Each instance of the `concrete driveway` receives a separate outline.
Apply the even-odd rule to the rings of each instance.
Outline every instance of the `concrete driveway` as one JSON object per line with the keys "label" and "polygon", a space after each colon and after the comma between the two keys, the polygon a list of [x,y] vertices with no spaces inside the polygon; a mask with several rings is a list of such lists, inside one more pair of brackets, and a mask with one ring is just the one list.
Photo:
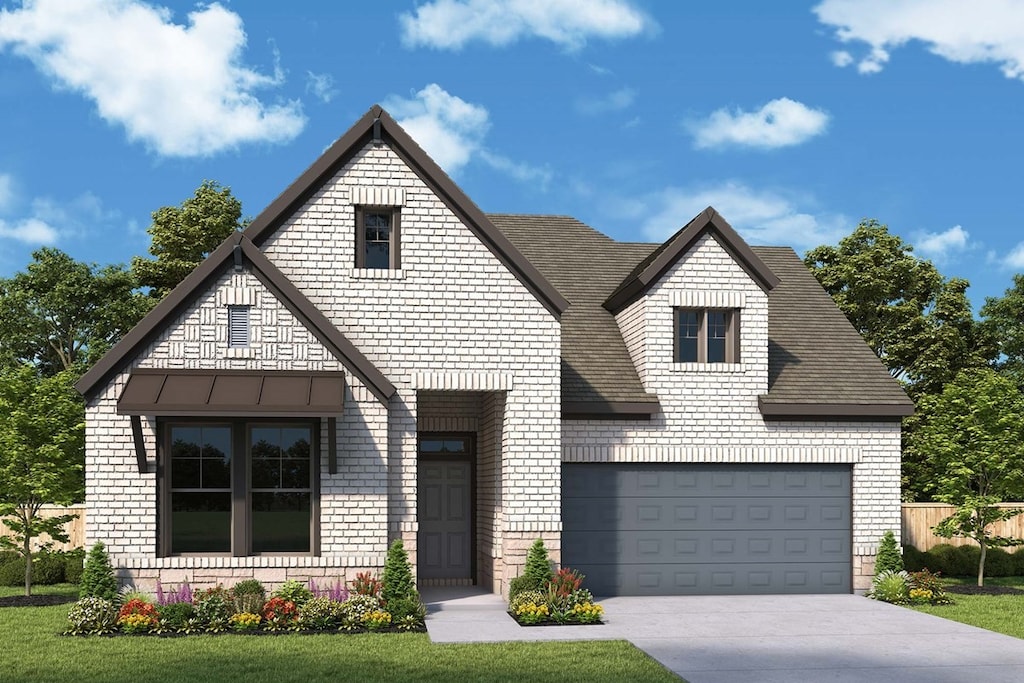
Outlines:
{"label": "concrete driveway", "polygon": [[423,590],[429,611],[426,628],[435,642],[486,642],[524,640],[565,640],[626,639],[691,683],[843,683],[884,681],[888,683],[1003,683],[1024,679],[1024,641],[853,595],[680,597],[664,598],[623,597],[601,600],[606,610],[606,625],[539,628],[521,628],[504,613],[504,603],[496,596],[455,589]]}

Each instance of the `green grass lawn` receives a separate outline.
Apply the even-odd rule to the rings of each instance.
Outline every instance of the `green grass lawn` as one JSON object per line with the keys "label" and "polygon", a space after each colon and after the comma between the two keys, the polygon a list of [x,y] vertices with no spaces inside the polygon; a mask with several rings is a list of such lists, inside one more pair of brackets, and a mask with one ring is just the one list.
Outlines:
{"label": "green grass lawn", "polygon": [[[61,637],[69,604],[50,607],[0,608],[0,679],[20,682],[73,683],[91,682],[132,683],[157,679],[166,683],[206,681],[260,683],[308,683],[312,681],[529,681],[675,681],[681,680],[625,640],[563,643],[432,644],[426,634],[295,635],[273,636],[202,635],[170,638],[148,637]],[[77,595],[75,586],[36,587],[33,592]],[[19,589],[0,588],[0,597],[21,594]]]}
{"label": "green grass lawn", "polygon": [[[993,631],[1024,639],[1024,594],[1006,595],[963,595],[949,593],[955,604],[939,606],[914,606],[912,609]],[[1024,589],[1024,577],[1010,577],[1006,578],[985,578],[985,585],[1006,585]],[[952,582],[974,584],[975,580],[950,580]]]}

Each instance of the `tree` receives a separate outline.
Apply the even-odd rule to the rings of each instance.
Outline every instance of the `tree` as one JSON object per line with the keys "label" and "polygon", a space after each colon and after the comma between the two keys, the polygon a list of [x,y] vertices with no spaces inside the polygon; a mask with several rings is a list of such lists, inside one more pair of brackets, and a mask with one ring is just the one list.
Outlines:
{"label": "tree", "polygon": [[903,558],[895,538],[894,532],[890,530],[884,533],[877,552],[874,570],[875,577],[885,571],[899,572],[904,570],[904,565]]}
{"label": "tree", "polygon": [[23,365],[0,371],[0,515],[15,537],[0,539],[0,546],[17,551],[25,558],[25,595],[31,595],[32,575],[31,549],[33,540],[45,534],[58,541],[68,541],[62,526],[75,515],[65,515],[44,519],[38,515],[43,504],[68,505],[83,498],[84,407],[81,399],[71,386],[76,376],[70,372],[63,372],[51,377],[40,377],[33,366]]}
{"label": "tree", "polygon": [[927,457],[931,471],[935,473],[936,499],[957,506],[957,512],[934,528],[936,534],[945,537],[959,536],[973,539],[981,548],[978,570],[978,586],[983,585],[986,549],[1024,544],[1024,540],[992,535],[989,529],[990,524],[1017,515],[1022,511],[997,508],[999,502],[1017,499],[1024,494],[1024,397],[1012,381],[990,369],[970,369],[963,371],[937,395],[924,397],[920,405],[921,423],[912,437],[918,450]]}
{"label": "tree", "polygon": [[851,234],[840,241],[838,247],[823,245],[809,251],[803,260],[854,326],[895,377],[905,381],[912,398],[936,393],[962,369],[986,366],[996,355],[996,346],[990,334],[975,321],[966,293],[969,283],[961,278],[945,279],[930,261],[920,259],[913,255],[913,248],[873,218],[861,222]]}
{"label": "tree", "polygon": [[118,583],[108,555],[102,542],[97,541],[90,550],[87,556],[80,584],[79,593],[80,598],[101,598],[116,603],[118,596]]}
{"label": "tree", "polygon": [[1019,387],[1024,388],[1024,274],[1016,274],[1013,279],[1013,286],[1007,289],[1002,297],[989,297],[981,310],[982,324],[998,342],[1000,355],[997,365],[1000,371],[1011,377]]}
{"label": "tree", "polygon": [[418,593],[407,554],[401,539],[395,539],[389,548],[382,576],[382,597],[386,606],[396,600],[418,600]]}
{"label": "tree", "polygon": [[165,206],[152,213],[152,224],[147,230],[152,239],[149,252],[155,259],[133,258],[132,269],[141,286],[151,288],[151,296],[159,300],[164,297],[192,272],[202,260],[236,230],[243,228],[248,221],[241,221],[241,202],[233,197],[229,187],[223,187],[215,181],[205,180],[194,194],[179,206]]}
{"label": "tree", "polygon": [[20,362],[35,365],[43,375],[50,376],[69,369],[81,373],[101,356],[144,316],[153,303],[135,290],[136,282],[131,273],[119,265],[100,267],[77,261],[58,249],[44,248],[33,253],[33,261],[21,272],[8,279],[0,279],[0,359],[7,366]]}

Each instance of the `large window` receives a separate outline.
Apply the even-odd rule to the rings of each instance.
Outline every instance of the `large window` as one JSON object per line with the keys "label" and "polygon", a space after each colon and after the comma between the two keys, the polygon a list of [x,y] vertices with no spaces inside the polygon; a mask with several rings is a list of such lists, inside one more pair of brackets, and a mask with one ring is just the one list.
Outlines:
{"label": "large window", "polygon": [[675,312],[675,362],[726,363],[739,363],[739,312],[734,309],[696,309],[678,308]]}
{"label": "large window", "polygon": [[379,207],[359,206],[356,211],[356,267],[370,269],[391,269],[396,270],[400,268],[400,219],[400,210],[396,207]]}
{"label": "large window", "polygon": [[163,553],[169,555],[202,553],[243,555],[267,553],[314,553],[317,478],[316,425],[311,422],[249,422],[237,420],[222,422],[175,422],[162,424],[164,460],[162,493]]}

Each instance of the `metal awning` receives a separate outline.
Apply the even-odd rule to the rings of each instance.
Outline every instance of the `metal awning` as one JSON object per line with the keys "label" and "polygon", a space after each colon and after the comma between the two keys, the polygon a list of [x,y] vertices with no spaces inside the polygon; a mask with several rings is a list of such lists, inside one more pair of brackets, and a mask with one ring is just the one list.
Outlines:
{"label": "metal awning", "polygon": [[345,384],[343,372],[256,371],[210,370],[134,369],[117,403],[117,413],[129,415],[168,416],[206,415],[231,416],[298,416],[315,417],[340,413],[343,409]]}

